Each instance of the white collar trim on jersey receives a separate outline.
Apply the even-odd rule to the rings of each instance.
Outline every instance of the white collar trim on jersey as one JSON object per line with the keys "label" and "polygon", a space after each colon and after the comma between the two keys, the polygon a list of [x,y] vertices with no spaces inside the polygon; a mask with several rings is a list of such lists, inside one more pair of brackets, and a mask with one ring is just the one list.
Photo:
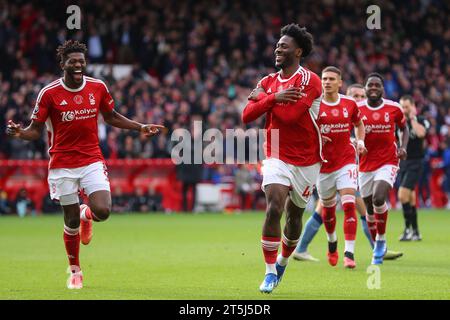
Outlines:
{"label": "white collar trim on jersey", "polygon": [[60,78],[60,82],[64,89],[71,92],[78,92],[82,90],[85,86],[86,84],[86,80],[84,75],[83,77],[83,81],[82,85],[78,88],[76,89],[72,89],[66,86],[63,80],[63,78]]}
{"label": "white collar trim on jersey", "polygon": [[325,101],[325,100],[323,97],[321,102],[328,106],[336,106],[340,104],[341,100],[341,96],[342,95],[338,94],[338,100],[334,102],[329,102]]}
{"label": "white collar trim on jersey", "polygon": [[281,71],[278,72],[278,81],[282,82],[286,82],[290,80],[303,69],[299,64],[299,67],[298,68],[291,77],[287,79],[283,79],[281,76]]}
{"label": "white collar trim on jersey", "polygon": [[385,100],[386,99],[382,98],[382,104],[379,106],[375,108],[371,107],[368,103],[368,101],[366,98],[365,103],[366,105],[369,110],[377,111],[378,110],[382,108],[385,104]]}

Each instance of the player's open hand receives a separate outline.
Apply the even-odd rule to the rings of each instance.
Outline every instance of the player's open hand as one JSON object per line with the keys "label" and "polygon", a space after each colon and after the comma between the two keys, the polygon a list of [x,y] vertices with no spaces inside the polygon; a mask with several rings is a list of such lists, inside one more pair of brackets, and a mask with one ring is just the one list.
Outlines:
{"label": "player's open hand", "polygon": [[15,123],[11,120],[9,120],[8,123],[6,130],[6,134],[9,136],[14,137],[18,137],[20,136],[21,126],[22,125],[18,124]]}
{"label": "player's open hand", "polygon": [[151,137],[158,134],[163,130],[166,129],[163,125],[147,124],[141,126],[141,133],[148,137]]}
{"label": "player's open hand", "polygon": [[275,96],[275,101],[278,103],[293,103],[297,102],[297,100],[301,98],[301,89],[296,87],[292,87],[281,91],[276,93]]}
{"label": "player's open hand", "polygon": [[253,89],[249,96],[248,95],[248,100],[257,101],[258,99],[257,100],[258,96],[262,93],[265,93],[264,89],[260,87],[258,88]]}
{"label": "player's open hand", "polygon": [[397,152],[397,157],[402,160],[406,160],[407,156],[407,150],[406,152],[405,148],[399,148]]}

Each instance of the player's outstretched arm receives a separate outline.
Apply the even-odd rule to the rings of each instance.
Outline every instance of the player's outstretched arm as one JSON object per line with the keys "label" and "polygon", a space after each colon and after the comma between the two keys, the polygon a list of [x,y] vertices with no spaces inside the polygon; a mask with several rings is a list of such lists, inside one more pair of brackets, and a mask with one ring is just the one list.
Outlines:
{"label": "player's outstretched arm", "polygon": [[124,116],[118,113],[114,109],[110,112],[102,112],[103,117],[106,123],[117,128],[133,130],[138,131],[148,136],[152,136],[157,134],[163,129],[165,129],[165,127],[161,125],[151,124],[142,124],[138,122],[131,120]]}
{"label": "player's outstretched arm", "polygon": [[19,138],[25,140],[30,140],[28,141],[40,139],[39,138],[41,137],[41,133],[44,126],[44,122],[40,122],[32,121],[30,125],[24,129],[22,129],[20,124],[17,124],[10,120],[9,119],[8,124],[6,130],[6,134],[11,137]]}

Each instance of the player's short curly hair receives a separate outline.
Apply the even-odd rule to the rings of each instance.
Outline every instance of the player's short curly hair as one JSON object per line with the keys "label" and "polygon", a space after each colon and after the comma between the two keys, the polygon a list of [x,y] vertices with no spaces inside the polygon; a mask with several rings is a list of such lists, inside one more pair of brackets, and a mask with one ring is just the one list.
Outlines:
{"label": "player's short curly hair", "polygon": [[367,77],[365,81],[365,84],[367,84],[368,80],[373,77],[376,77],[380,79],[383,84],[384,84],[384,79],[381,74],[380,74],[376,72],[371,72],[373,73],[370,73]]}
{"label": "player's short curly hair", "polygon": [[66,40],[62,45],[58,46],[57,51],[57,57],[60,62],[63,63],[67,57],[68,54],[75,52],[80,52],[84,54],[86,54],[87,50],[87,46],[83,43],[80,42],[76,40]]}
{"label": "player's short curly hair", "polygon": [[307,31],[306,27],[300,27],[298,24],[292,23],[287,25],[282,28],[280,33],[281,37],[285,35],[292,37],[300,48],[302,48],[302,57],[308,56],[312,50],[313,46],[313,36]]}

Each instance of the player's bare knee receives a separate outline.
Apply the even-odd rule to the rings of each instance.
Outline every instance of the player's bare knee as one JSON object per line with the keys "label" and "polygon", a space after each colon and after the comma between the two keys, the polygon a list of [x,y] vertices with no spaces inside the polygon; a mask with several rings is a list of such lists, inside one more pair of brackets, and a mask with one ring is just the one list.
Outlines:
{"label": "player's bare knee", "polygon": [[110,214],[110,208],[106,206],[102,207],[99,207],[91,208],[92,211],[95,216],[98,220],[103,221],[107,220]]}
{"label": "player's bare knee", "polygon": [[80,225],[80,217],[78,216],[73,216],[69,217],[65,217],[64,221],[66,226],[72,229],[75,229],[79,227]]}
{"label": "player's bare knee", "polygon": [[385,199],[384,195],[378,194],[374,194],[372,198],[373,207],[374,206],[381,206],[385,203],[386,199]]}
{"label": "player's bare knee", "polygon": [[267,216],[270,218],[277,218],[281,217],[284,207],[284,205],[282,201],[270,201],[267,207]]}

